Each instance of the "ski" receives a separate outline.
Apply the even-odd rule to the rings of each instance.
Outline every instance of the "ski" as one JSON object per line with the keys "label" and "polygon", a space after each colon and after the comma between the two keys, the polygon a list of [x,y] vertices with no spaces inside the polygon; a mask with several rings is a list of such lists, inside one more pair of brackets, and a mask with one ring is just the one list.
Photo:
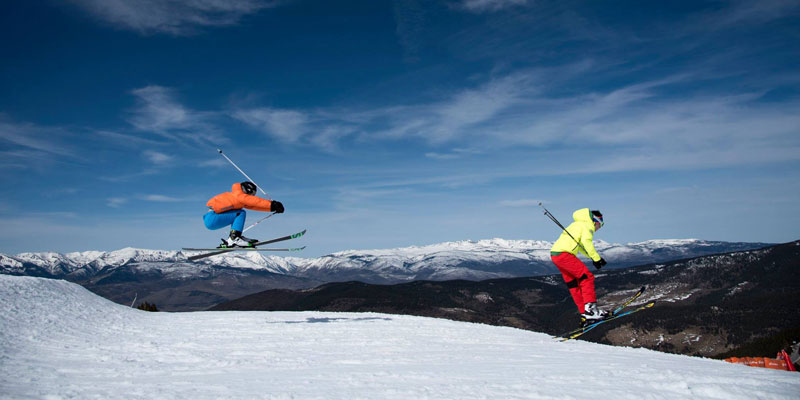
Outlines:
{"label": "ski", "polygon": [[655,302],[650,302],[637,308],[632,309],[615,315],[611,317],[607,318],[586,326],[579,331],[561,338],[560,339],[561,342],[576,338],[588,332],[598,326],[602,324],[637,312],[650,308],[654,306]]}
{"label": "ski", "polygon": [[[647,286],[642,286],[637,292],[628,298],[622,303],[616,307],[614,309],[609,315],[608,319],[617,315],[626,307],[641,296],[645,290]],[[556,338],[563,338],[573,334],[582,331],[587,327],[580,327],[555,337]]]}
{"label": "ski", "polygon": [[[235,252],[240,251],[253,251],[257,252],[262,251],[300,251],[306,248],[306,246],[301,247],[293,248],[257,248],[249,247],[231,248],[223,249],[226,250],[230,250]],[[183,248],[182,251],[210,251],[223,250],[219,248]]]}
{"label": "ski", "polygon": [[628,298],[628,299],[618,306],[611,312],[611,316],[614,316],[620,313],[623,309],[629,305],[643,294],[646,289],[646,286],[642,286],[635,294]]}
{"label": "ski", "polygon": [[[251,249],[253,249],[260,245],[264,245],[288,240],[298,238],[302,236],[306,233],[306,229],[302,231],[294,234],[281,237],[256,243],[251,247],[241,247],[214,249],[216,251],[211,251],[211,252],[188,257],[188,260],[193,261],[212,256],[226,253],[236,251]],[[190,251],[192,250],[186,249],[182,249],[186,251]],[[205,251],[204,249],[199,251]]]}

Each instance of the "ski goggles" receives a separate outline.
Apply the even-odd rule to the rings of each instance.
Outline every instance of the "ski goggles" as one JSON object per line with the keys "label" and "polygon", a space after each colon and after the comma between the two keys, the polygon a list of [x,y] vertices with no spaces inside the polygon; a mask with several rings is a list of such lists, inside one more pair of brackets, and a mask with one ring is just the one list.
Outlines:
{"label": "ski goggles", "polygon": [[604,225],[603,218],[604,217],[600,216],[592,215],[592,220],[595,222],[600,224],[600,228],[601,227]]}

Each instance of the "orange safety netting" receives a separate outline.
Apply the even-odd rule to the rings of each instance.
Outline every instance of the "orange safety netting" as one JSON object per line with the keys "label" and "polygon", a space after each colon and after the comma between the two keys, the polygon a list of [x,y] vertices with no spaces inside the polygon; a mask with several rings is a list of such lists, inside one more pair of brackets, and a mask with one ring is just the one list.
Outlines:
{"label": "orange safety netting", "polygon": [[775,359],[766,357],[734,357],[726,358],[724,361],[732,363],[742,364],[754,367],[758,367],[790,371],[795,371],[795,369],[786,353],[782,351],[781,353],[778,353],[778,358]]}

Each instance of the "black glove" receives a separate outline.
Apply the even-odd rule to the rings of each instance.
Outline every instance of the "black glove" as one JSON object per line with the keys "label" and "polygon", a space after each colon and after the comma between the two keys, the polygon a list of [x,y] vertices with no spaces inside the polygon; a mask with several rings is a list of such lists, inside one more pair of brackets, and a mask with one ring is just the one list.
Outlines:
{"label": "black glove", "polygon": [[272,201],[271,204],[270,208],[272,212],[279,213],[283,213],[285,210],[283,204],[278,201]]}
{"label": "black glove", "polygon": [[598,270],[602,268],[601,267],[606,265],[607,263],[602,257],[601,259],[597,261],[593,261],[593,263],[594,267]]}

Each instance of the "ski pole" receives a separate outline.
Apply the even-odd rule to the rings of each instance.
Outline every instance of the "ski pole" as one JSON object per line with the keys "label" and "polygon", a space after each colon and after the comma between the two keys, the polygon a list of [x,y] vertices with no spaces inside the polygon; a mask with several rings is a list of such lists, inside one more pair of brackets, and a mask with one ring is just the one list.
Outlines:
{"label": "ski pole", "polygon": [[588,255],[588,253],[581,243],[572,236],[568,231],[550,212],[543,206],[542,202],[539,202],[539,206],[543,208],[544,210],[544,215],[548,216],[551,220],[555,223],[575,241],[578,246],[584,251],[584,253]]}
{"label": "ski pole", "polygon": [[274,215],[275,215],[275,212],[273,212],[271,213],[245,228],[242,232],[245,232],[254,227],[263,221],[269,218]]}
{"label": "ski pole", "polygon": [[249,180],[247,181],[253,182],[264,195],[268,200],[271,200],[270,196],[265,192],[261,186],[257,184],[243,171],[228,157],[225,155],[221,149],[217,149],[218,152],[241,173]]}

